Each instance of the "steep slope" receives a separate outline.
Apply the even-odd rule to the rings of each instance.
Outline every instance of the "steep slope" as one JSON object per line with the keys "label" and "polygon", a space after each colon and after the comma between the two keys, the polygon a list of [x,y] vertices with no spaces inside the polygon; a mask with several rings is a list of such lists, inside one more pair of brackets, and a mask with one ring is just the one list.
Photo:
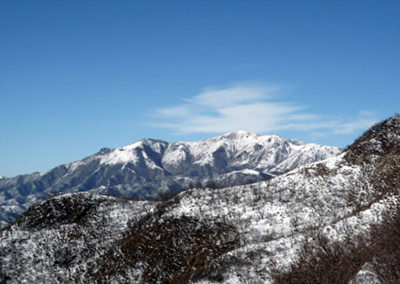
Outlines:
{"label": "steep slope", "polygon": [[[301,167],[270,180],[247,185],[220,189],[209,188],[188,190],[167,201],[159,202],[132,201],[95,195],[91,193],[70,194],[49,199],[34,206],[21,216],[15,224],[0,232],[0,250],[1,260],[0,281],[20,282],[83,283],[93,282],[102,283],[305,283],[347,283],[351,279],[356,279],[358,283],[382,283],[368,264],[374,257],[373,253],[363,253],[374,248],[373,240],[363,241],[369,234],[370,229],[379,225],[384,215],[399,208],[399,195],[400,181],[397,177],[400,170],[400,118],[393,117],[378,124],[368,131],[339,156]],[[301,281],[293,276],[300,265],[298,261],[315,265],[307,268],[308,281]],[[322,247],[322,255],[307,254],[317,250]],[[334,266],[321,265],[325,259]],[[352,262],[341,262],[347,255]]]}
{"label": "steep slope", "polygon": [[122,195],[129,197],[141,197],[147,199],[153,199],[171,190],[177,192],[193,184],[206,183],[213,180],[222,186],[240,184],[260,180],[283,173],[302,165],[337,155],[341,150],[337,148],[305,143],[293,140],[286,140],[278,136],[262,136],[242,131],[237,131],[215,138],[198,142],[185,142],[169,143],[159,140],[145,139],[121,148],[112,149],[104,148],[97,153],[82,160],[68,164],[59,166],[45,173],[37,173],[0,180],[0,221],[4,225],[12,221],[30,206],[40,200],[49,196],[75,192],[92,191],[98,193],[117,196]]}

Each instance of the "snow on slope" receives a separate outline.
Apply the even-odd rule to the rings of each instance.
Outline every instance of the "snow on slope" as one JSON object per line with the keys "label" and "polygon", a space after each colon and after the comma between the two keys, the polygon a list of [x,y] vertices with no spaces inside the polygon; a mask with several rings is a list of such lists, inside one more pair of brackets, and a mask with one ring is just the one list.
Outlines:
{"label": "snow on slope", "polygon": [[337,148],[305,143],[293,140],[287,140],[277,136],[261,136],[243,131],[237,131],[207,140],[196,142],[183,142],[169,143],[159,140],[145,139],[124,147],[113,149],[103,148],[98,153],[75,162],[57,167],[45,173],[37,173],[0,180],[0,221],[4,225],[12,221],[30,206],[40,200],[49,196],[74,192],[90,191],[110,195],[121,195],[151,199],[156,198],[171,190],[178,192],[188,187],[192,184],[205,183],[209,181],[215,181],[223,186],[246,183],[250,181],[262,180],[271,176],[278,175],[302,165],[338,155],[341,150]]}
{"label": "snow on slope", "polygon": [[[240,243],[238,247],[207,263],[207,269],[216,269],[222,283],[267,283],[271,281],[270,272],[272,265],[281,269],[285,267],[294,259],[299,248],[312,230],[322,230],[333,239],[343,239],[349,230],[355,235],[366,233],[370,224],[379,222],[379,218],[387,208],[388,199],[397,202],[397,197],[389,196],[376,200],[373,187],[361,166],[347,164],[342,156],[303,167],[266,182],[221,189],[191,189],[182,193],[167,204],[126,201],[125,205],[110,197],[81,197],[102,200],[95,211],[91,213],[83,224],[75,223],[62,223],[50,225],[45,217],[32,216],[24,217],[15,225],[1,233],[1,253],[6,256],[3,267],[3,277],[10,276],[10,283],[19,283],[23,281],[37,281],[45,279],[54,283],[65,283],[72,279],[79,279],[83,283],[93,281],[93,271],[102,271],[102,267],[109,261],[109,250],[116,251],[118,257],[121,261],[125,258],[123,253],[118,254],[119,246],[123,242],[128,220],[140,220],[139,214],[144,216],[152,211],[161,224],[174,219],[193,218],[199,221],[228,224],[234,227],[240,236]],[[144,277],[147,264],[131,267],[123,262],[115,265],[123,265],[125,271],[123,275],[117,273],[102,279],[107,283],[126,281],[133,283],[148,283]],[[46,223],[30,229],[29,220],[39,219]],[[205,277],[192,281],[198,283],[217,283]],[[154,246],[163,241],[162,236],[154,237]],[[56,198],[58,199],[75,198],[76,194]],[[81,253],[89,250],[94,252],[86,255]],[[63,259],[71,253],[72,260]],[[54,253],[58,256],[54,262]],[[141,220],[152,220],[146,217]]]}
{"label": "snow on slope", "polygon": [[[253,283],[265,283],[271,280],[269,275],[272,262],[282,269],[290,263],[308,232],[317,229],[326,231],[336,239],[344,238],[347,230],[351,230],[355,235],[365,233],[368,229],[370,224],[377,223],[382,213],[386,210],[385,201],[371,203],[374,197],[373,189],[363,175],[360,167],[354,167],[342,164],[342,157],[304,167],[273,179],[269,182],[212,191],[192,191],[183,195],[179,205],[172,209],[167,214],[189,216],[200,216],[224,221],[235,224],[242,236],[242,246],[227,255],[226,265],[230,267],[229,271],[224,277],[224,283],[246,283],[246,279],[252,279]],[[328,171],[331,164],[337,165],[333,169],[334,173],[320,174],[321,168]],[[229,258],[242,260],[235,263],[230,263]],[[362,207],[369,205],[369,209],[362,211],[357,210]],[[353,195],[357,196],[353,203],[349,202]],[[251,262],[251,265],[243,266],[247,262]]]}
{"label": "snow on slope", "polygon": [[[3,257],[2,262],[2,268],[9,269],[11,265],[13,272],[9,273],[2,269],[0,271],[0,280],[9,283],[88,283],[81,279],[73,278],[70,274],[78,274],[89,269],[105,248],[110,247],[126,228],[128,220],[133,217],[138,217],[152,211],[153,205],[146,201],[134,201],[122,200],[111,197],[95,195],[88,193],[83,194],[67,194],[38,203],[19,220],[18,225],[25,229],[19,230],[13,227],[8,230],[1,231],[0,253]],[[90,218],[79,219],[79,213],[81,209],[90,211]],[[48,270],[53,265],[60,266],[60,269]],[[28,271],[23,268],[24,264],[32,270]],[[15,245],[15,240],[23,240],[19,244]],[[64,270],[69,266],[68,271]],[[34,215],[29,214],[33,211]]]}
{"label": "snow on slope", "polygon": [[271,136],[260,136],[256,134],[243,131],[236,131],[215,138],[198,142],[184,142],[168,143],[161,141],[146,139],[121,148],[114,149],[99,156],[100,164],[112,165],[128,163],[138,164],[141,154],[148,161],[144,147],[150,147],[153,151],[162,156],[162,165],[167,168],[181,165],[190,160],[193,164],[197,164],[202,166],[209,165],[214,165],[219,162],[216,157],[216,153],[221,153],[226,158],[233,161],[230,166],[242,167],[249,164],[256,168],[267,169],[273,172],[278,168],[283,171],[294,168],[295,164],[304,164],[308,162],[324,159],[336,155],[341,151],[338,148],[305,143],[294,140],[287,140],[275,135]]}
{"label": "snow on slope", "polygon": [[[170,279],[184,279],[185,283],[272,283],[271,272],[277,269],[283,270],[296,260],[302,244],[311,241],[316,232],[321,232],[332,241],[347,241],[367,234],[371,225],[381,222],[383,214],[400,206],[397,190],[400,186],[398,175],[400,164],[400,119],[395,118],[384,122],[369,131],[340,156],[301,167],[267,181],[221,189],[190,189],[165,202],[142,202],[95,196],[89,193],[72,194],[50,199],[34,206],[9,228],[0,232],[0,254],[3,258],[0,280],[8,283],[39,282],[62,283],[75,282],[88,283],[100,278],[103,283],[177,283]],[[374,275],[364,267],[356,276],[357,283],[379,283]],[[200,240],[207,241],[207,247],[202,247],[195,259],[187,258],[178,265],[179,255],[187,256],[204,244]],[[178,237],[181,229],[183,234],[190,233],[197,242],[179,243],[185,236]],[[174,230],[169,224],[179,224],[178,236],[170,239],[168,233]],[[229,230],[212,236],[207,227]]]}

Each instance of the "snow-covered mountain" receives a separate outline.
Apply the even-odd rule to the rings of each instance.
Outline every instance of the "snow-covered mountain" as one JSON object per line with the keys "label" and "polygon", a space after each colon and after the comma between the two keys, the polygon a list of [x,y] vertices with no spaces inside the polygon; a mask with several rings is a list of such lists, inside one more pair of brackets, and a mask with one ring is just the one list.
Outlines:
{"label": "snow-covered mountain", "polygon": [[294,140],[287,140],[277,136],[263,136],[243,131],[237,131],[211,139],[198,142],[183,142],[169,143],[161,140],[145,139],[121,148],[112,149],[104,148],[97,153],[82,160],[68,164],[59,166],[45,173],[36,173],[0,180],[0,221],[3,225],[14,220],[31,205],[44,198],[49,196],[75,192],[92,191],[98,193],[117,196],[140,197],[147,199],[154,199],[169,191],[178,192],[193,185],[205,184],[212,181],[224,186],[247,183],[251,181],[263,180],[283,173],[305,164],[325,159],[339,154],[341,150],[337,148],[312,144],[308,144]]}
{"label": "snow-covered mountain", "polygon": [[[392,273],[397,278],[400,250],[400,117],[393,117],[375,125],[339,156],[303,166],[266,181],[220,189],[211,188],[189,189],[166,201],[135,201],[89,193],[75,193],[54,197],[36,204],[27,210],[14,224],[0,232],[0,282],[15,283],[250,283],[298,284],[303,283],[344,283],[375,284],[398,283],[386,280]],[[395,225],[390,222],[392,215],[398,221]],[[393,231],[398,235],[389,239]]]}

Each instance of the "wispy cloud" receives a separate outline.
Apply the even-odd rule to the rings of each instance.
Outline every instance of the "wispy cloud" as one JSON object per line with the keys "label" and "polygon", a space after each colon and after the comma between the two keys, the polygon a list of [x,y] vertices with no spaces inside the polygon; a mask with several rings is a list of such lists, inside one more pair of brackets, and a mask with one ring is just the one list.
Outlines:
{"label": "wispy cloud", "polygon": [[335,118],[326,118],[323,127],[316,127],[315,131],[310,134],[314,137],[319,137],[328,136],[333,134],[337,135],[346,134],[351,134],[357,131],[369,128],[374,124],[380,120],[377,117],[376,113],[368,111],[361,111],[356,114],[355,117]]}
{"label": "wispy cloud", "polygon": [[280,101],[282,97],[278,94],[284,88],[276,86],[259,85],[255,84],[249,85],[242,84],[224,88],[209,88],[191,98],[184,98],[180,104],[170,107],[156,109],[152,114],[156,120],[155,126],[170,129],[176,134],[211,133],[222,133],[241,129],[259,133],[275,133],[281,130],[290,130],[307,132],[315,137],[336,134],[350,134],[369,127],[377,121],[376,114],[369,112],[362,112],[351,118],[345,117],[331,117],[310,112],[307,106]]}

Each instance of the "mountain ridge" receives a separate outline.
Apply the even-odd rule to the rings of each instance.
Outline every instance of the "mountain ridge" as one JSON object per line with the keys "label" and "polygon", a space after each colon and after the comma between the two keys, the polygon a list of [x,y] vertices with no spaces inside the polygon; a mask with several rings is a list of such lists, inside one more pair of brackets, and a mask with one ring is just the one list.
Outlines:
{"label": "mountain ridge", "polygon": [[275,135],[263,136],[243,131],[235,131],[213,138],[196,142],[177,142],[171,143],[160,140],[146,138],[123,147],[111,149],[103,148],[95,154],[74,162],[58,166],[46,172],[26,175],[0,180],[0,221],[9,223],[34,203],[49,196],[63,194],[70,192],[92,191],[109,195],[124,195],[131,198],[154,199],[170,191],[179,192],[193,184],[205,184],[212,181],[224,186],[245,183],[252,181],[260,180],[281,174],[298,166],[324,159],[339,154],[340,148],[305,143],[295,140],[288,140]]}

